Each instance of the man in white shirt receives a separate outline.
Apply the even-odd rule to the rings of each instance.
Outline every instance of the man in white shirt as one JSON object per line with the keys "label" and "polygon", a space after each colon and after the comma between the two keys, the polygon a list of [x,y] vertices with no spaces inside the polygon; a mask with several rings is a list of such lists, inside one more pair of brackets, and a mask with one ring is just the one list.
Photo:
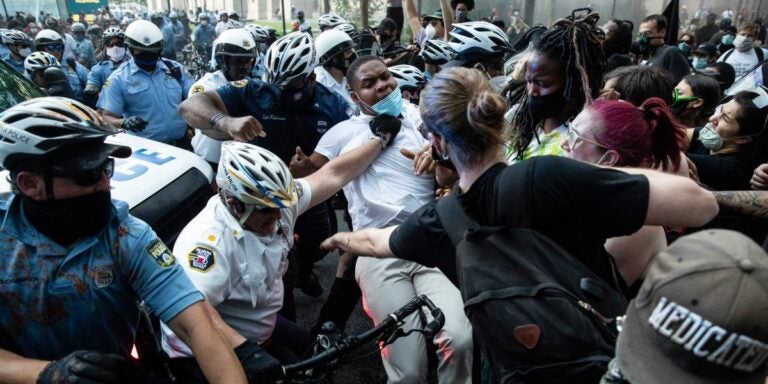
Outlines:
{"label": "man in white shirt", "polygon": [[[360,256],[356,261],[355,276],[362,292],[364,309],[376,325],[416,294],[426,294],[446,315],[446,322],[443,328],[434,338],[438,359],[438,378],[440,383],[470,383],[472,366],[472,339],[471,326],[463,311],[463,303],[458,289],[436,268],[429,268],[403,259],[378,259]],[[349,70],[352,97],[359,106],[362,113],[335,126],[321,138],[313,156],[318,154],[332,161],[369,140],[373,136],[369,127],[388,120],[402,125],[397,138],[391,145],[398,149],[418,150],[430,142],[418,131],[421,121],[418,108],[403,100],[395,79],[380,58],[365,55],[353,63]],[[377,158],[366,171],[344,187],[354,230],[369,228],[382,228],[402,223],[412,213],[434,198],[435,183],[433,175],[414,175],[412,161],[397,151],[390,149]],[[399,340],[386,347],[381,356],[390,382],[415,383],[427,381],[427,351],[425,337],[416,335]],[[405,331],[423,327],[418,316],[406,318]]]}
{"label": "man in white shirt", "polygon": [[[173,248],[186,261],[179,263],[213,308],[209,312],[214,322],[235,350],[250,382],[265,375],[264,362],[269,360],[271,370],[278,364],[270,354],[285,362],[303,353],[313,341],[308,332],[277,314],[282,305],[284,292],[282,278],[288,267],[288,255],[294,243],[293,230],[298,215],[327,199],[350,180],[363,172],[397,135],[397,131],[379,131],[377,135],[308,177],[294,180],[285,164],[274,153],[251,144],[229,141],[223,144],[217,179],[219,193],[211,198],[205,208],[184,228]],[[163,348],[172,359],[171,367],[180,382],[200,382],[199,369],[189,349],[167,326],[163,325]],[[245,120],[255,119],[249,116]]]}
{"label": "man in white shirt", "polygon": [[331,29],[320,34],[314,41],[319,65],[315,67],[314,72],[316,76],[316,81],[343,97],[349,105],[351,111],[357,111],[357,104],[352,101],[349,90],[348,83],[345,75],[348,67],[357,57],[353,48],[355,44],[349,35],[339,30]]}
{"label": "man in white shirt", "polygon": [[221,12],[219,15],[219,20],[220,20],[216,25],[215,29],[217,35],[221,35],[225,30],[229,29],[229,22],[228,24],[229,19],[228,14],[225,12]]}
{"label": "man in white shirt", "polygon": [[768,57],[768,51],[760,47],[755,44],[760,28],[758,25],[752,22],[748,22],[741,25],[738,30],[737,35],[733,42],[734,48],[727,51],[716,61],[730,64],[734,69],[737,79],[750,72],[760,62]]}

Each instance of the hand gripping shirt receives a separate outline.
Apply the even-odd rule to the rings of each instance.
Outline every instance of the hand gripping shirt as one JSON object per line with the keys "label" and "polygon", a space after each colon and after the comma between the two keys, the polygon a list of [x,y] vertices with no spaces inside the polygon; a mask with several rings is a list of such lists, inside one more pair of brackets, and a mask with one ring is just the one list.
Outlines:
{"label": "hand gripping shirt", "polygon": [[255,79],[235,81],[217,90],[230,115],[236,117],[253,116],[261,123],[267,135],[265,138],[257,137],[251,143],[267,149],[279,156],[288,165],[298,145],[304,153],[312,153],[323,134],[336,124],[349,118],[350,111],[344,99],[319,83],[315,83],[313,105],[303,110],[290,110],[280,105],[280,88]]}
{"label": "hand gripping shirt", "polygon": [[[281,210],[281,217],[270,236],[260,236],[250,231],[244,230],[230,213],[218,195],[211,198],[205,208],[183,229],[174,246],[174,250],[179,256],[179,261],[190,278],[227,324],[245,337],[259,343],[265,342],[271,335],[275,325],[277,313],[282,308],[283,296],[282,278],[288,266],[287,255],[293,245],[293,230],[297,217],[309,208],[311,193],[308,184],[301,179],[296,179],[296,186],[299,199],[295,206]],[[163,348],[171,358],[192,356],[191,350],[163,323]]]}
{"label": "hand gripping shirt", "polygon": [[[194,153],[211,163],[215,164],[219,162],[221,151],[221,141],[211,138],[201,133],[200,129],[195,129],[195,134],[191,141]],[[229,83],[220,69],[218,71],[206,73],[203,77],[194,83],[189,92],[189,97],[195,94],[210,90],[214,90]]]}
{"label": "hand gripping shirt", "polygon": [[65,248],[49,239],[32,227],[22,212],[20,201],[8,193],[0,196],[0,213],[5,219],[0,231],[2,254],[0,263],[0,347],[25,357],[49,360],[58,359],[76,350],[93,350],[127,356],[131,353],[138,316],[138,303],[143,300],[161,320],[168,322],[192,304],[201,301],[203,297],[190,281],[172,254],[147,224],[129,214],[127,204],[113,199],[112,216],[106,228],[98,234],[79,240],[69,248]]}
{"label": "hand gripping shirt", "polygon": [[[186,134],[187,125],[178,112],[183,96],[187,95],[193,83],[186,71],[182,69],[181,83],[174,78],[170,69],[165,66],[164,60],[159,60],[154,71],[148,73],[138,67],[132,59],[112,73],[103,87],[97,106],[115,115],[125,118],[137,116],[148,122],[144,130],[137,133],[126,131],[127,133],[162,142],[167,142],[180,139]],[[176,67],[183,68],[180,63],[169,60]]]}

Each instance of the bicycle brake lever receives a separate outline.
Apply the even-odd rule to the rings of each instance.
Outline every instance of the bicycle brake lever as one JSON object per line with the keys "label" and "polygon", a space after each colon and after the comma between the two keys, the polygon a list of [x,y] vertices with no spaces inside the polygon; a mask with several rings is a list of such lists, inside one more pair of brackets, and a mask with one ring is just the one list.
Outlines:
{"label": "bicycle brake lever", "polygon": [[402,328],[397,328],[395,331],[390,334],[384,342],[384,345],[388,345],[391,344],[399,338],[404,336],[406,335]]}

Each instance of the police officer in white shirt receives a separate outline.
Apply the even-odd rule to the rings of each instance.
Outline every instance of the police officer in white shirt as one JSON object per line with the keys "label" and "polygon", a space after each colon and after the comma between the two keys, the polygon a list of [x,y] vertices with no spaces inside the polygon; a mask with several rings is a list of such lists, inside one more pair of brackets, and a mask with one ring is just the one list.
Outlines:
{"label": "police officer in white shirt", "polygon": [[[298,215],[327,199],[349,181],[364,171],[395,137],[398,131],[382,128],[356,149],[333,161],[317,172],[305,178],[294,180],[287,166],[274,153],[251,144],[229,141],[222,144],[217,178],[219,193],[211,198],[205,208],[183,229],[173,248],[185,261],[181,263],[189,277],[214,309],[209,311],[215,323],[235,349],[249,380],[265,376],[264,362],[272,362],[272,370],[277,364],[272,355],[286,363],[304,353],[313,341],[308,331],[278,315],[284,295],[282,277],[288,266],[288,254],[294,243],[293,230]],[[163,348],[172,359],[172,369],[181,382],[200,382],[199,369],[188,347],[167,327],[163,325]]]}
{"label": "police officer in white shirt", "polygon": [[322,32],[314,41],[318,61],[318,65],[314,70],[316,77],[316,81],[330,89],[344,98],[349,105],[352,111],[358,111],[357,105],[351,99],[346,73],[348,67],[357,57],[354,48],[354,43],[349,35],[339,30],[333,29]]}

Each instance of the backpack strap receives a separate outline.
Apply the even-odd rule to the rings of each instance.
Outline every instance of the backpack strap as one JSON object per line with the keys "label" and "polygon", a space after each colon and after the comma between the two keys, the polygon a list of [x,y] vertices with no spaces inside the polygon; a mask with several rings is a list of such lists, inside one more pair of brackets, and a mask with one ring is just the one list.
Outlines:
{"label": "backpack strap", "polygon": [[182,71],[180,67],[174,65],[171,61],[166,59],[162,59],[165,66],[169,69],[172,76],[179,83],[182,92],[182,96],[181,100],[183,101],[186,99],[186,95],[184,91],[184,87],[182,79]]}
{"label": "backpack strap", "polygon": [[436,210],[439,219],[445,229],[453,244],[456,245],[463,239],[468,229],[479,226],[477,222],[471,219],[466,213],[460,203],[458,197],[458,189],[454,189],[449,195],[439,199],[436,205]]}
{"label": "backpack strap", "polygon": [[764,53],[762,48],[760,47],[754,47],[756,55],[758,59],[758,62],[762,62],[764,59]]}
{"label": "backpack strap", "polygon": [[729,49],[727,52],[723,54],[722,58],[722,62],[727,62],[727,60],[733,52],[734,48]]}

